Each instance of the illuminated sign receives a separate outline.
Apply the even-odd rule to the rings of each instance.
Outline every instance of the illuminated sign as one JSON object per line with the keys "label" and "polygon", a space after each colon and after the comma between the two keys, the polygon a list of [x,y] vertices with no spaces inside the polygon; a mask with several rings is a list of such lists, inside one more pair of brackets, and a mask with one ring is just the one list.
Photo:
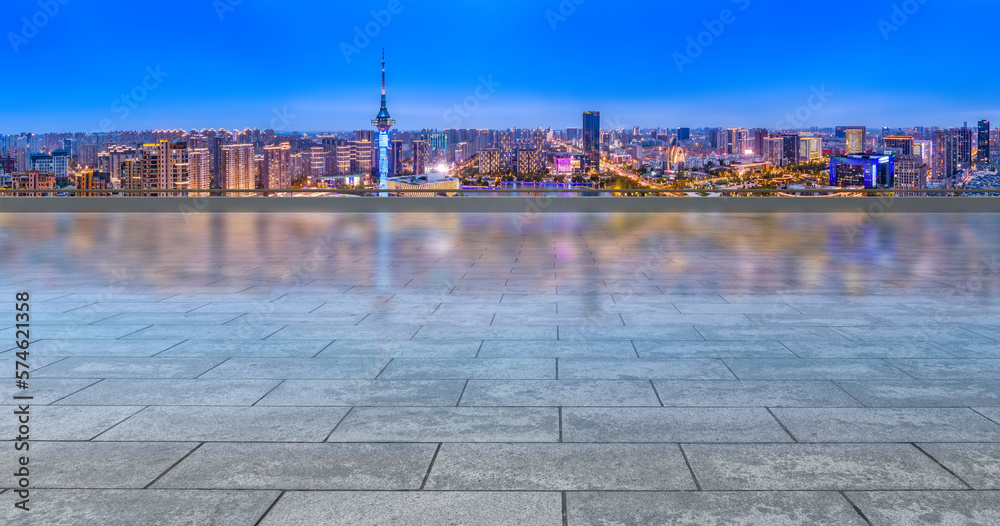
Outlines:
{"label": "illuminated sign", "polygon": [[561,158],[556,158],[556,169],[557,173],[573,173],[573,165],[572,158],[566,157]]}

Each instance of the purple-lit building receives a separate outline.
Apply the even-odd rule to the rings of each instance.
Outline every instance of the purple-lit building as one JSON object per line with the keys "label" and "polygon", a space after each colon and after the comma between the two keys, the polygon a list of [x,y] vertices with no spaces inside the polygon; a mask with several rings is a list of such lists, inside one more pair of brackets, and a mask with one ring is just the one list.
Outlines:
{"label": "purple-lit building", "polygon": [[841,157],[835,157],[831,158],[830,175],[830,185],[836,187],[863,187],[867,189],[880,188],[890,188],[894,187],[895,165],[895,158],[891,155],[869,154],[852,154]]}

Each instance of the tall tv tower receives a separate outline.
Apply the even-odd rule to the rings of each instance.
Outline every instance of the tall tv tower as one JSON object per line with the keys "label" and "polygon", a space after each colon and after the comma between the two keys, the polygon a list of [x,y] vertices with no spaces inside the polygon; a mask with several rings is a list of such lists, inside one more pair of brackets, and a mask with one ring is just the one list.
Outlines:
{"label": "tall tv tower", "polygon": [[[381,107],[379,112],[376,117],[372,120],[372,125],[379,129],[378,140],[379,162],[379,190],[388,190],[388,159],[389,137],[388,132],[395,124],[395,120],[391,117],[387,109],[386,100],[385,65],[385,53],[383,48],[382,67],[382,86]],[[385,197],[389,194],[382,192],[378,195]]]}

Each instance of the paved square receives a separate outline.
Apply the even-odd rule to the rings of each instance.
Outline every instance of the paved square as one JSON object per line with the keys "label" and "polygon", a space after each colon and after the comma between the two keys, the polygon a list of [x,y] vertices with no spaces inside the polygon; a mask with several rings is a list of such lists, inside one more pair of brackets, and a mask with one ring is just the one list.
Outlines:
{"label": "paved square", "polygon": [[[31,394],[31,519],[39,524],[428,525],[446,524],[531,526],[996,524],[1000,519],[1000,224],[998,215],[863,215],[529,214],[517,215],[344,215],[298,214],[164,215],[0,215],[2,304],[12,305],[15,292],[31,292],[31,389],[15,393],[12,380],[0,386],[4,441],[15,439],[14,394]],[[14,309],[0,314],[0,365],[7,377],[14,367]],[[0,523],[20,524],[10,475],[0,480]],[[18,455],[8,446],[0,457],[12,470]]]}

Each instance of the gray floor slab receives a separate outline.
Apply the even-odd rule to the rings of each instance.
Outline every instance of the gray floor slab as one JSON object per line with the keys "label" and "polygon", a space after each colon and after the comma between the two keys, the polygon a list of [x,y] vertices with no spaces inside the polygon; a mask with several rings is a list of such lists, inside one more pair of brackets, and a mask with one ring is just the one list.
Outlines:
{"label": "gray floor slab", "polygon": [[0,522],[7,524],[26,524],[72,526],[88,526],[98,524],[108,526],[129,526],[137,524],[156,524],[161,526],[220,525],[236,525],[253,524],[260,518],[280,493],[276,491],[188,491],[166,490],[67,490],[41,489],[32,491],[30,497],[34,505],[28,514],[31,522],[25,522],[24,512],[11,506],[0,507]]}
{"label": "gray floor slab", "polygon": [[758,341],[762,340],[773,341],[831,341],[846,340],[845,336],[827,327],[803,327],[799,328],[777,327],[721,327],[699,326],[698,330],[705,340],[734,341]]}
{"label": "gray floor slab", "polygon": [[483,342],[478,354],[479,358],[561,358],[580,357],[603,358],[636,358],[635,350],[630,341],[508,341],[488,340]]}
{"label": "gray floor slab", "polygon": [[205,373],[201,378],[252,379],[374,379],[390,360],[375,358],[232,358]]}
{"label": "gray floor slab", "polygon": [[567,494],[568,524],[572,526],[634,526],[657,525],[688,526],[863,526],[867,524],[845,498],[836,493],[828,492],[711,492],[576,492]]}
{"label": "gray floor slab", "polygon": [[836,327],[835,330],[850,340],[859,341],[932,341],[936,343],[968,343],[972,342],[985,343],[996,342],[990,338],[960,327],[936,327],[921,326],[913,327]]}
{"label": "gray floor slab", "polygon": [[230,380],[214,379],[208,380],[186,379],[106,379],[59,401],[59,405],[98,405],[115,406],[124,401],[131,404],[146,405],[188,405],[192,406],[213,405],[251,405],[279,384],[277,380]]}
{"label": "gray floor slab", "polygon": [[[126,340],[160,340],[186,338],[193,340],[261,340],[279,331],[286,326],[278,325],[202,326],[195,331],[187,329],[182,326],[160,325],[153,325],[132,332],[122,338]],[[118,326],[106,326],[110,329]]]}
{"label": "gray floor slab", "polygon": [[687,407],[859,407],[862,406],[842,389],[832,382],[824,381],[667,381],[659,380],[653,382],[664,406]]}
{"label": "gray floor slab", "polygon": [[744,314],[749,315],[753,314],[766,315],[795,315],[802,314],[800,311],[784,303],[746,303],[724,304],[688,303],[681,300],[672,302],[680,313],[689,314]]}
{"label": "gray floor slab", "polygon": [[35,371],[35,377],[40,378],[195,378],[223,362],[218,358],[175,358],[115,357],[71,357]]}
{"label": "gray floor slab", "polygon": [[623,380],[470,380],[459,405],[466,406],[655,406],[661,406],[649,381]]}
{"label": "gray floor slab", "polygon": [[559,417],[557,408],[495,407],[426,408],[422,407],[387,408],[357,407],[352,409],[329,438],[329,442],[556,442],[559,438]]}
{"label": "gray floor slab", "polygon": [[597,490],[692,490],[697,489],[677,444],[443,444],[426,484],[427,490],[522,490],[549,491],[553,490],[574,491]]}
{"label": "gray floor slab", "polygon": [[883,360],[817,359],[724,359],[725,363],[740,380],[898,380],[909,380],[911,377]]}
{"label": "gray floor slab", "polygon": [[507,341],[516,340],[557,340],[557,330],[555,325],[505,326],[486,326],[482,327],[470,326],[427,325],[421,328],[414,337],[415,340],[503,340]]}
{"label": "gray floor slab", "polygon": [[288,326],[267,337],[268,340],[343,340],[347,339],[380,341],[385,340],[410,340],[420,330],[420,325],[386,325],[382,326],[309,326],[305,327],[293,326]]}
{"label": "gray floor slab", "polygon": [[[104,431],[140,411],[144,407],[138,406],[126,406],[104,407],[36,405],[29,401],[30,437],[35,440],[50,441],[85,441],[90,440]],[[12,415],[14,411],[23,411],[18,405],[0,407],[3,414]],[[14,440],[17,429],[12,425],[2,440]],[[15,417],[11,416],[12,422]]]}
{"label": "gray floor slab", "polygon": [[928,490],[965,489],[965,485],[912,445],[904,444],[785,444],[717,445],[695,444],[682,446],[694,472],[703,489],[710,490]]}
{"label": "gray floor slab", "polygon": [[125,325],[174,325],[199,327],[204,326],[216,326],[225,324],[237,318],[238,314],[189,313],[144,312],[146,313],[124,312],[113,316],[104,318],[93,323],[98,326]]}
{"label": "gray floor slab", "polygon": [[1000,345],[993,343],[961,343],[947,342],[939,344],[939,347],[950,354],[958,358],[983,359],[1000,359]]}
{"label": "gray floor slab", "polygon": [[384,340],[380,341],[356,340],[336,340],[321,352],[317,357],[356,357],[360,356],[390,358],[399,357],[404,358],[474,358],[483,342],[479,340],[451,341]]}
{"label": "gray floor slab", "polygon": [[974,406],[993,407],[1000,407],[1000,382],[983,380],[958,381],[936,380],[913,380],[909,381],[888,381],[836,382],[864,405],[872,407],[970,407]]}
{"label": "gray floor slab", "polygon": [[947,380],[991,379],[995,380],[1000,379],[1000,359],[899,359],[889,360],[891,364],[918,379]]}
{"label": "gray floor slab", "polygon": [[265,406],[455,406],[458,402],[466,382],[459,380],[289,380],[284,382],[261,400],[257,405]]}
{"label": "gray floor slab", "polygon": [[848,342],[844,341],[828,342],[818,342],[788,341],[783,344],[798,357],[808,359],[870,359],[893,358],[950,358],[954,357],[939,346],[929,342]]}
{"label": "gray floor slab", "polygon": [[783,345],[775,341],[635,341],[634,345],[640,357],[646,358],[795,358],[796,356]]}
{"label": "gray floor slab", "polygon": [[578,341],[631,340],[664,340],[671,341],[676,340],[699,341],[705,340],[693,326],[631,326],[613,327],[559,326],[559,340]]}
{"label": "gray floor slab", "polygon": [[737,379],[721,360],[713,359],[637,358],[625,359],[576,358],[564,358],[559,360],[559,379],[611,379],[618,380],[669,379],[713,380],[732,380]]}
{"label": "gray floor slab", "polygon": [[29,379],[29,389],[24,390],[16,389],[13,381],[6,383],[0,389],[0,399],[7,403],[15,403],[13,396],[32,396],[30,402],[37,405],[50,404],[99,382],[99,379]]}
{"label": "gray floor slab", "polygon": [[378,379],[556,379],[556,359],[519,358],[395,358],[379,375]]}
{"label": "gray floor slab", "polygon": [[370,492],[359,491],[333,492],[287,492],[262,522],[260,526],[310,526],[318,524],[333,526],[424,526],[430,524],[512,526],[557,526],[562,523],[561,496],[555,492]]}
{"label": "gray floor slab", "polygon": [[908,526],[922,524],[931,524],[965,526],[986,526],[1000,523],[1000,492],[850,492],[846,494],[875,526]]}
{"label": "gray floor slab", "polygon": [[871,442],[876,443],[925,441],[938,442],[1000,442],[1000,426],[967,408],[777,408],[772,411],[798,441],[831,443],[840,442]]}
{"label": "gray floor slab", "polygon": [[195,447],[194,443],[173,443],[155,442],[133,443],[59,442],[39,442],[31,442],[30,464],[32,473],[31,481],[34,488],[57,488],[62,489],[83,488],[140,489],[148,485]]}
{"label": "gray floor slab", "polygon": [[766,410],[757,408],[701,408],[697,409],[679,408],[583,408],[570,407],[562,409],[562,436],[564,442],[634,442],[661,443],[678,442],[701,443],[746,443],[793,442],[791,438]]}
{"label": "gray floor slab", "polygon": [[182,338],[168,340],[156,340],[144,341],[93,339],[88,340],[74,339],[46,339],[31,343],[31,350],[32,356],[88,356],[99,357],[103,356],[140,357],[149,357],[178,345],[182,342]]}
{"label": "gray floor slab", "polygon": [[94,440],[103,441],[153,441],[272,442],[323,442],[340,420],[348,413],[348,408],[322,407],[307,408],[239,407],[203,407],[193,410],[189,407],[164,406],[147,408],[101,434]]}
{"label": "gray floor slab", "polygon": [[162,489],[283,489],[413,490],[419,488],[427,471],[436,448],[435,444],[272,444],[209,443],[201,447],[156,482],[152,487]]}
{"label": "gray floor slab", "polygon": [[186,340],[157,354],[157,358],[164,357],[249,358],[310,358],[315,356],[331,344],[331,340],[303,340],[299,341],[251,340],[199,340]]}
{"label": "gray floor slab", "polygon": [[[85,325],[67,325],[59,324],[43,325],[32,323],[30,330],[32,341],[43,339],[117,339],[144,329],[150,325],[121,325],[107,326]],[[14,341],[15,329],[11,328],[0,330],[0,339],[7,341]],[[186,332],[183,328],[179,331],[174,327],[174,334],[161,339],[178,339],[180,334]]]}
{"label": "gray floor slab", "polygon": [[1000,441],[994,440],[988,443],[949,444],[935,443],[922,443],[918,446],[976,490],[1000,490]]}

